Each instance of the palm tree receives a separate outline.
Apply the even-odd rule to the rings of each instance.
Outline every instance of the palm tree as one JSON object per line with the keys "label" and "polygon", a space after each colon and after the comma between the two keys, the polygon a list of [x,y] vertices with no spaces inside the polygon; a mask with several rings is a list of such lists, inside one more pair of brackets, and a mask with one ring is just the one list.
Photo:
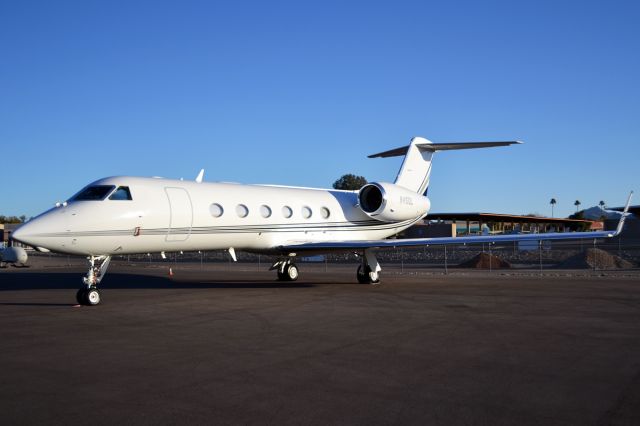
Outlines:
{"label": "palm tree", "polygon": [[578,212],[579,207],[581,204],[582,203],[578,200],[577,199],[574,203],[574,204],[576,207],[576,212]]}
{"label": "palm tree", "polygon": [[552,198],[550,201],[552,212],[552,217],[554,217],[554,207],[556,203],[557,205],[557,202],[555,198]]}
{"label": "palm tree", "polygon": [[603,210],[605,207],[605,203],[602,199],[599,203],[599,205]]}

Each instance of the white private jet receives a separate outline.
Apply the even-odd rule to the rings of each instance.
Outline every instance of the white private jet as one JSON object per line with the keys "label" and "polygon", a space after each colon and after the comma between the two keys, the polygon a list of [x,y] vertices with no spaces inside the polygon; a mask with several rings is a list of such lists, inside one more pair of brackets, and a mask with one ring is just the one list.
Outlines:
{"label": "white private jet", "polygon": [[101,302],[97,286],[104,276],[112,256],[156,252],[199,251],[227,249],[235,261],[235,250],[279,255],[279,260],[272,266],[280,280],[295,281],[299,274],[295,261],[296,256],[341,251],[360,253],[362,261],[357,270],[357,280],[361,283],[378,283],[381,268],[373,251],[378,248],[464,243],[486,243],[527,240],[551,240],[614,237],[620,233],[626,212],[622,216],[617,231],[569,233],[490,235],[460,238],[385,239],[409,227],[426,216],[431,204],[426,195],[431,171],[432,155],[438,151],[505,146],[520,143],[516,141],[492,142],[436,143],[416,136],[409,145],[369,156],[374,157],[405,156],[404,160],[394,183],[379,182],[366,184],[358,191],[348,191],[267,185],[248,185],[203,182],[203,171],[192,181],[122,176],[105,178],[91,183],[65,202],[31,220],[13,233],[14,239],[34,247],[38,250],[88,256],[90,267],[77,294],[78,304],[96,305]]}

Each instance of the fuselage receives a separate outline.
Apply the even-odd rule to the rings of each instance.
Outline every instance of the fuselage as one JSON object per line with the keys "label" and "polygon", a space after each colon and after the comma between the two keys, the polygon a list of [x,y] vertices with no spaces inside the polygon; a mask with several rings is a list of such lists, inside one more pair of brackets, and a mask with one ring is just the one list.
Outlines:
{"label": "fuselage", "polygon": [[[119,176],[102,179],[90,184],[69,200],[31,220],[14,233],[16,239],[41,249],[77,255],[109,255],[159,252],[211,250],[232,248],[260,252],[278,252],[278,246],[297,242],[383,239],[403,230],[422,218],[425,214],[399,222],[383,222],[369,217],[358,205],[358,192],[320,189],[225,183],[213,183],[153,178]],[[95,193],[85,196],[89,188],[98,188],[106,194],[101,200]]]}

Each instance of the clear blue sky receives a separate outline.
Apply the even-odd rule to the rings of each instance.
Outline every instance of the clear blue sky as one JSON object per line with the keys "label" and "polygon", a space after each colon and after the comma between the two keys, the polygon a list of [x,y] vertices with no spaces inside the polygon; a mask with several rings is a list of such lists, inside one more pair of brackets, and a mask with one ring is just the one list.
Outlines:
{"label": "clear blue sky", "polygon": [[88,1],[38,2],[5,0],[0,3],[0,141],[2,152],[0,214],[32,216],[65,199],[93,179],[120,174],[194,178],[201,167],[206,169],[205,179],[327,187],[342,174],[352,172],[374,180],[393,181],[400,163],[398,159],[367,159],[365,155],[406,144],[412,136],[420,135],[436,141],[523,139],[523,146],[437,154],[429,194],[435,211],[477,211],[550,214],[549,198],[558,198],[556,215],[570,215],[578,198],[586,208],[603,199],[610,205],[621,205],[630,189],[640,190],[640,3],[636,1],[578,1],[330,2]]}

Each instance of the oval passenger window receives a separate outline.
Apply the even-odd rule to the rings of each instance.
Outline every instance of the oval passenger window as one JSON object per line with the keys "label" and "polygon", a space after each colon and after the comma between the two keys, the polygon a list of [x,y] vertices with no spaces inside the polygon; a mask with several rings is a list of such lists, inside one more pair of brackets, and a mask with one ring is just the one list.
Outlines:
{"label": "oval passenger window", "polygon": [[244,218],[248,216],[249,212],[248,208],[247,206],[243,204],[239,204],[236,208],[236,212],[239,217]]}
{"label": "oval passenger window", "polygon": [[262,205],[260,208],[261,216],[265,218],[269,218],[272,214],[272,211],[270,207],[266,205]]}
{"label": "oval passenger window", "polygon": [[210,213],[212,216],[217,218],[222,216],[224,212],[224,211],[223,207],[219,204],[218,203],[214,203],[210,205]]}
{"label": "oval passenger window", "polygon": [[284,206],[282,209],[282,213],[285,218],[291,218],[293,213],[292,209],[288,206]]}
{"label": "oval passenger window", "polygon": [[312,211],[310,207],[306,206],[305,205],[302,209],[302,214],[305,219],[309,219],[312,215]]}

